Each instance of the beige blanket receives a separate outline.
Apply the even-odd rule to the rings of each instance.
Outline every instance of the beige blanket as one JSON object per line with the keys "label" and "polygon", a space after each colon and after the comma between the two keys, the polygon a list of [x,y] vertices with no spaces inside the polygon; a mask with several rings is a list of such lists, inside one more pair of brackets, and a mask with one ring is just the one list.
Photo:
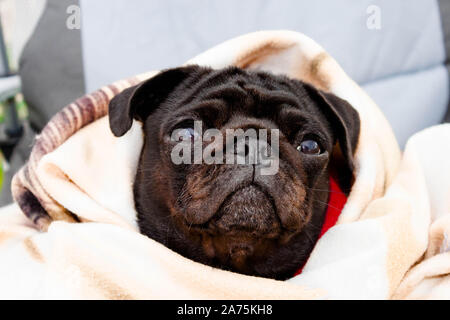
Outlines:
{"label": "beige blanket", "polygon": [[149,73],[105,87],[72,103],[53,118],[37,138],[29,162],[14,178],[12,188],[16,204],[0,210],[0,298],[50,298],[163,299],[167,298],[278,299],[314,299],[353,298],[359,299],[418,298],[450,298],[450,160],[450,124],[428,129],[411,137],[402,156],[394,136],[386,120],[375,104],[320,46],[304,35],[288,31],[268,31],[249,34],[228,41],[203,53],[188,62],[218,68],[234,65],[244,68],[265,70],[303,80],[346,99],[361,115],[361,132],[356,153],[356,180],[337,224],[319,240],[301,275],[283,282],[231,273],[193,262],[138,233],[132,193],[133,180],[143,140],[140,122],[134,122],[132,129],[124,136],[116,139],[110,131],[107,119],[108,101],[121,90],[155,74]]}

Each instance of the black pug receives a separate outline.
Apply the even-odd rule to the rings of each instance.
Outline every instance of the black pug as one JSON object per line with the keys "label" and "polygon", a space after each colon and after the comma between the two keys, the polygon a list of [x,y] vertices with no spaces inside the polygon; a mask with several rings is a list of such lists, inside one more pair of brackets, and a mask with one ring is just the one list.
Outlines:
{"label": "black pug", "polygon": [[[353,155],[358,140],[360,125],[358,113],[345,101],[332,94],[323,92],[304,82],[264,72],[248,71],[234,67],[218,70],[197,66],[186,66],[165,71],[150,79],[125,90],[112,99],[109,106],[110,127],[115,136],[122,136],[131,128],[133,118],[143,123],[144,142],[134,183],[135,206],[138,214],[138,224],[142,233],[186,257],[204,264],[245,274],[278,279],[288,279],[305,263],[317,240],[324,218],[327,206],[330,168],[337,165],[341,185],[349,191],[353,177]],[[170,155],[175,143],[171,137],[173,131],[181,128],[194,141],[198,135],[193,128],[194,121],[202,121],[203,128],[216,128],[223,132],[230,128],[279,130],[279,171],[273,175],[259,175],[254,164],[174,164]]]}

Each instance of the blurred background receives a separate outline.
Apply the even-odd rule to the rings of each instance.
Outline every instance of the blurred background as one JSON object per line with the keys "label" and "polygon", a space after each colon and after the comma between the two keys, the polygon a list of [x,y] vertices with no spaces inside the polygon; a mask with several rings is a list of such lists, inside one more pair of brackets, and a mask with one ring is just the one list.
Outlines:
{"label": "blurred background", "polygon": [[0,0],[0,182],[1,186],[0,207],[12,201],[9,189],[11,177],[26,161],[35,136],[52,116],[67,104],[81,96],[113,81],[147,71],[178,66],[190,58],[215,45],[241,34],[266,29],[287,29],[305,33],[323,46],[341,65],[348,74],[363,87],[381,108],[390,122],[402,148],[411,135],[425,128],[450,120],[449,110],[450,0],[240,0]]}

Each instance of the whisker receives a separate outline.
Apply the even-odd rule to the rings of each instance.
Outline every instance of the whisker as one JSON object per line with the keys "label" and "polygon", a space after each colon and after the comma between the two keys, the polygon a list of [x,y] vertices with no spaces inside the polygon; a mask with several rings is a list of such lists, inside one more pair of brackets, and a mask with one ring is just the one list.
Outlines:
{"label": "whisker", "polygon": [[333,208],[337,210],[341,210],[341,208],[339,208],[329,204],[329,203],[319,200],[315,199],[313,199],[311,200],[319,203],[324,204],[328,207],[329,207]]}
{"label": "whisker", "polygon": [[314,243],[315,242],[311,236],[308,232],[303,233],[305,234],[305,235],[311,243]]}
{"label": "whisker", "polygon": [[318,189],[306,187],[305,188],[312,191],[326,192],[329,193],[335,193],[342,194],[346,195],[346,193],[339,191],[324,189]]}

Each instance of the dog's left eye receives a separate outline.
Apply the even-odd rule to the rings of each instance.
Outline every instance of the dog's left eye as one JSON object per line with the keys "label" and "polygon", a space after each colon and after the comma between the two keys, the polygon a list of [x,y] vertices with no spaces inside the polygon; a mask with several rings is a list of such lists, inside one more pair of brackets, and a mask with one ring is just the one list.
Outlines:
{"label": "dog's left eye", "polygon": [[317,155],[321,153],[322,151],[320,146],[318,142],[314,140],[308,139],[301,142],[301,143],[297,148],[298,151],[305,154],[312,155]]}

